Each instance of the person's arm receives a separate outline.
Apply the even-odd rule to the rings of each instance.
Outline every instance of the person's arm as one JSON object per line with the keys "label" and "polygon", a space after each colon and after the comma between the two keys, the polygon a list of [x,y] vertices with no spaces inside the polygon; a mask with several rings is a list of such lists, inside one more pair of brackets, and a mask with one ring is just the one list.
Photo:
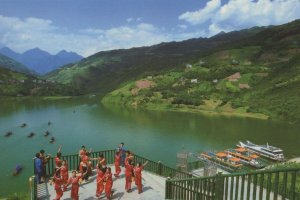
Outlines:
{"label": "person's arm", "polygon": [[58,149],[57,153],[60,153],[62,148],[62,145],[60,145],[60,147]]}

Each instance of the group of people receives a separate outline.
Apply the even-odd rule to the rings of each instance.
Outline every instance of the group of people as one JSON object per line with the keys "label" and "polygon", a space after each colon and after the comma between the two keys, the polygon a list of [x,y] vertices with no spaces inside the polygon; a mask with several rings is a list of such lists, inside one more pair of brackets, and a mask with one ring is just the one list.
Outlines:
{"label": "group of people", "polygon": [[[62,160],[61,147],[60,146],[54,159],[55,163],[55,172],[52,179],[52,183],[56,192],[56,196],[54,200],[60,200],[69,185],[71,185],[71,198],[75,200],[79,199],[78,193],[80,184],[87,181],[93,172],[93,168],[95,168],[97,173],[96,184],[96,197],[99,197],[104,192],[107,199],[111,199],[113,193],[112,189],[113,183],[113,175],[116,179],[120,178],[120,174],[122,171],[121,167],[124,167],[125,179],[125,188],[126,192],[131,192],[132,182],[134,179],[139,195],[142,191],[142,171],[148,162],[134,164],[134,157],[133,153],[125,149],[123,142],[119,144],[116,152],[114,161],[115,171],[113,174],[111,168],[107,166],[106,160],[103,154],[100,154],[99,157],[95,158],[90,157],[92,150],[87,151],[85,146],[82,146],[79,152],[79,165],[77,170],[73,170],[71,175],[69,178],[69,172],[67,160]],[[37,179],[37,183],[45,182],[46,169],[46,165],[50,159],[50,155],[45,156],[45,151],[43,150],[36,154],[35,163],[35,172]],[[93,161],[97,161],[96,167],[93,167]]]}

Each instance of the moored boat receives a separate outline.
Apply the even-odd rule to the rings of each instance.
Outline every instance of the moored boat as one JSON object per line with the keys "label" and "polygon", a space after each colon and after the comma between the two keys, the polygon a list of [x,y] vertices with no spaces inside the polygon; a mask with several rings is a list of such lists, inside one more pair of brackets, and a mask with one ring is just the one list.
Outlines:
{"label": "moored boat", "polygon": [[23,128],[27,126],[27,124],[26,123],[22,123],[21,126],[21,128]]}
{"label": "moored boat", "polygon": [[30,138],[34,136],[36,134],[32,132],[26,137]]}
{"label": "moored boat", "polygon": [[48,132],[47,130],[44,134],[45,138],[46,137],[51,134],[50,133],[49,130]]}
{"label": "moored boat", "polygon": [[50,143],[54,143],[55,139],[56,138],[52,137],[51,138],[49,142]]}
{"label": "moored boat", "polygon": [[246,148],[264,157],[277,161],[284,161],[284,159],[283,150],[277,147],[272,146],[268,144],[264,145],[257,145],[253,143],[249,142],[251,141],[248,141],[244,142],[239,142],[237,146],[240,147]]}
{"label": "moored boat", "polygon": [[11,136],[13,134],[11,133],[13,132],[10,131],[6,132],[4,136],[7,137]]}

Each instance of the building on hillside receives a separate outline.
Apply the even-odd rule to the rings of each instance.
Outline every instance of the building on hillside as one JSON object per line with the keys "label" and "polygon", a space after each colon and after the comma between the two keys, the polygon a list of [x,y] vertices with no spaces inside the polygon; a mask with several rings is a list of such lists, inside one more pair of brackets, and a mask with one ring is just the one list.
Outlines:
{"label": "building on hillside", "polygon": [[249,84],[244,84],[240,83],[239,86],[240,89],[250,89],[250,88]]}
{"label": "building on hillside", "polygon": [[218,79],[214,79],[212,82],[216,84],[217,82],[218,84]]}
{"label": "building on hillside", "polygon": [[191,79],[191,83],[198,83],[198,80],[196,79]]}
{"label": "building on hillside", "polygon": [[190,64],[186,64],[186,68],[192,68],[192,65]]}
{"label": "building on hillside", "polygon": [[241,76],[240,72],[237,72],[233,74],[232,75],[227,77],[226,79],[229,81],[234,82],[239,81],[237,80],[241,78]]}
{"label": "building on hillside", "polygon": [[18,82],[23,83],[26,81],[23,79]]}
{"label": "building on hillside", "polygon": [[151,76],[147,76],[148,81],[149,80],[152,80],[154,78]]}

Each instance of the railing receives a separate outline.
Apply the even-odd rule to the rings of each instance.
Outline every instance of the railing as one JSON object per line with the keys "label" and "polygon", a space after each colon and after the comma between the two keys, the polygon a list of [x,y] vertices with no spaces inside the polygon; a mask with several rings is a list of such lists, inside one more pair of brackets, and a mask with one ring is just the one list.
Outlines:
{"label": "railing", "polygon": [[300,168],[293,169],[289,169],[275,170],[268,170],[245,173],[240,173],[224,175],[220,174],[212,177],[207,177],[171,180],[166,180],[166,199],[183,199],[196,200],[200,199],[206,200],[210,199],[221,200],[225,200],[230,199],[234,200],[241,199],[245,200],[282,199],[296,200],[300,199]]}
{"label": "railing", "polygon": [[[140,156],[136,155],[134,155],[134,162],[137,163],[139,162],[144,163],[148,160],[148,163],[145,168],[145,170],[158,175],[165,177],[176,178],[176,179],[189,178],[193,177],[193,176],[189,174],[175,169],[167,166],[165,165],[160,162],[156,162]],[[108,150],[104,151],[92,152],[89,157],[99,157],[100,154],[103,154],[105,158],[108,165],[113,164],[115,156],[116,150]],[[79,162],[80,162],[78,154],[73,154],[75,155],[66,155],[61,157],[62,160],[66,160],[67,161],[69,170],[78,170]],[[53,176],[55,168],[55,163],[54,158],[51,158],[48,162],[46,166],[46,175],[49,176]],[[34,178],[33,180],[33,184],[31,184],[32,193],[32,200],[36,200],[37,198],[37,188],[36,179]],[[93,160],[92,162],[93,166],[96,166],[97,161]]]}

